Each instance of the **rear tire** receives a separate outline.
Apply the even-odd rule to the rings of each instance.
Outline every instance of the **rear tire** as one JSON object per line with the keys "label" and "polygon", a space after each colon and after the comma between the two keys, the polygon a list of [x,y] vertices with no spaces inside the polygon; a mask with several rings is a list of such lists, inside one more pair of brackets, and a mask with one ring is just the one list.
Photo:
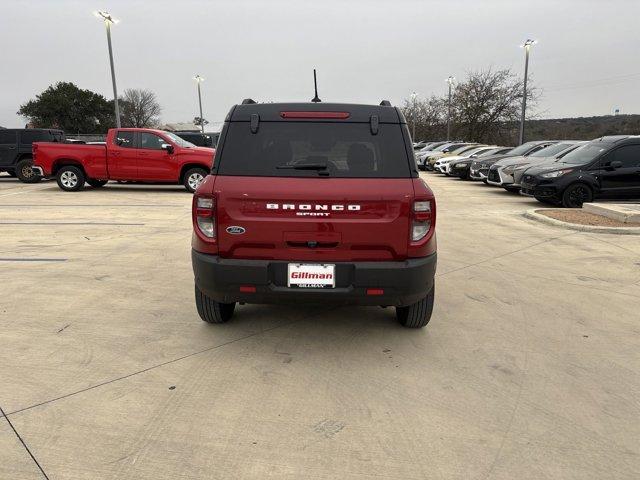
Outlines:
{"label": "rear tire", "polygon": [[65,165],[59,169],[56,175],[56,180],[59,187],[64,191],[77,191],[83,188],[86,180],[86,177],[83,171],[78,167],[70,165]]}
{"label": "rear tire", "polygon": [[234,313],[236,303],[220,303],[215,301],[199,290],[197,286],[195,286],[195,296],[197,311],[202,320],[208,323],[217,324],[224,323],[230,320]]}
{"label": "rear tire", "polygon": [[408,328],[421,328],[425,326],[429,323],[432,313],[434,303],[435,291],[435,283],[431,290],[426,297],[411,305],[403,307],[396,307],[396,315],[400,324]]}
{"label": "rear tire", "polygon": [[17,163],[16,168],[16,175],[21,182],[28,183],[37,183],[43,179],[32,169],[33,161],[31,158],[25,158]]}
{"label": "rear tire", "polygon": [[101,180],[87,179],[87,183],[92,187],[94,188],[98,188],[102,187],[107,184],[108,181],[106,180]]}
{"label": "rear tire", "polygon": [[197,168],[192,168],[186,171],[183,178],[183,184],[190,193],[194,193],[197,188],[202,182],[207,175],[207,171],[205,169],[196,167]]}

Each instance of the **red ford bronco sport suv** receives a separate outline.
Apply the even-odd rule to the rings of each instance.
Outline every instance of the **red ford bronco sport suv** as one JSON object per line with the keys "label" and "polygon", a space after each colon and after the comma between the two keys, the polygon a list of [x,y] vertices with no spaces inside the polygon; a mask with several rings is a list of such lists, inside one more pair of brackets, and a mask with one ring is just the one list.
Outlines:
{"label": "red ford bronco sport suv", "polygon": [[395,306],[398,320],[407,327],[424,327],[429,321],[433,310],[436,261],[436,207],[434,195],[418,174],[409,133],[402,113],[385,100],[379,106],[367,105],[315,103],[284,103],[258,104],[250,99],[232,108],[225,120],[212,170],[197,190],[193,199],[192,261],[195,278],[195,297],[198,313],[206,323],[223,323],[232,317],[236,303],[337,303],[359,305]]}

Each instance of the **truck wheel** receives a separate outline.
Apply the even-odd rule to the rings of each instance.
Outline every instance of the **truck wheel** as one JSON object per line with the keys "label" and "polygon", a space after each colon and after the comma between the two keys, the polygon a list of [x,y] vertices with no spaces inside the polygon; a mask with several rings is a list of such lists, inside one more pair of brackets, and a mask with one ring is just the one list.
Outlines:
{"label": "truck wheel", "polygon": [[403,307],[396,307],[396,315],[399,322],[404,326],[410,328],[421,328],[425,326],[429,323],[432,313],[434,301],[435,285],[434,285],[426,297],[411,305]]}
{"label": "truck wheel", "polygon": [[98,188],[102,187],[107,184],[108,181],[106,180],[102,180],[88,179],[87,182],[91,187]]}
{"label": "truck wheel", "polygon": [[215,324],[224,323],[231,319],[233,315],[236,303],[220,303],[215,301],[199,290],[197,286],[195,288],[195,299],[198,313],[203,321]]}
{"label": "truck wheel", "polygon": [[36,183],[41,181],[41,177],[32,169],[33,162],[31,158],[27,158],[18,162],[16,166],[16,174],[19,180],[25,183]]}
{"label": "truck wheel", "polygon": [[58,171],[56,178],[58,186],[65,191],[77,191],[83,188],[86,178],[84,172],[78,167],[69,165],[61,167]]}
{"label": "truck wheel", "polygon": [[189,192],[194,193],[195,191],[202,182],[207,175],[206,169],[196,167],[190,169],[184,174],[183,183],[185,187]]}

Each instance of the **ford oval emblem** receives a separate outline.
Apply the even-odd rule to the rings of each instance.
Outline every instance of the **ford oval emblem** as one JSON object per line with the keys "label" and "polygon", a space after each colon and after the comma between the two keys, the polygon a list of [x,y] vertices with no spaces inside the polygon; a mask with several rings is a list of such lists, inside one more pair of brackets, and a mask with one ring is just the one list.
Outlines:
{"label": "ford oval emblem", "polygon": [[243,234],[244,234],[246,230],[243,227],[239,226],[230,226],[226,228],[227,233],[236,235]]}

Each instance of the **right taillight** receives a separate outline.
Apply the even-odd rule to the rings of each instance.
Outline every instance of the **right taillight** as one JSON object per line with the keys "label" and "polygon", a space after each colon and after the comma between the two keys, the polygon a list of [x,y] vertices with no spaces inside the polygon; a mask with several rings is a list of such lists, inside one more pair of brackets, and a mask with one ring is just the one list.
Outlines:
{"label": "right taillight", "polygon": [[211,239],[215,239],[216,235],[215,203],[215,198],[211,196],[202,196],[196,195],[194,198],[194,203],[193,205],[195,222],[199,232],[207,238]]}
{"label": "right taillight", "polygon": [[413,205],[411,233],[411,242],[417,242],[423,239],[428,233],[431,227],[432,209],[432,202],[429,200],[416,200]]}

